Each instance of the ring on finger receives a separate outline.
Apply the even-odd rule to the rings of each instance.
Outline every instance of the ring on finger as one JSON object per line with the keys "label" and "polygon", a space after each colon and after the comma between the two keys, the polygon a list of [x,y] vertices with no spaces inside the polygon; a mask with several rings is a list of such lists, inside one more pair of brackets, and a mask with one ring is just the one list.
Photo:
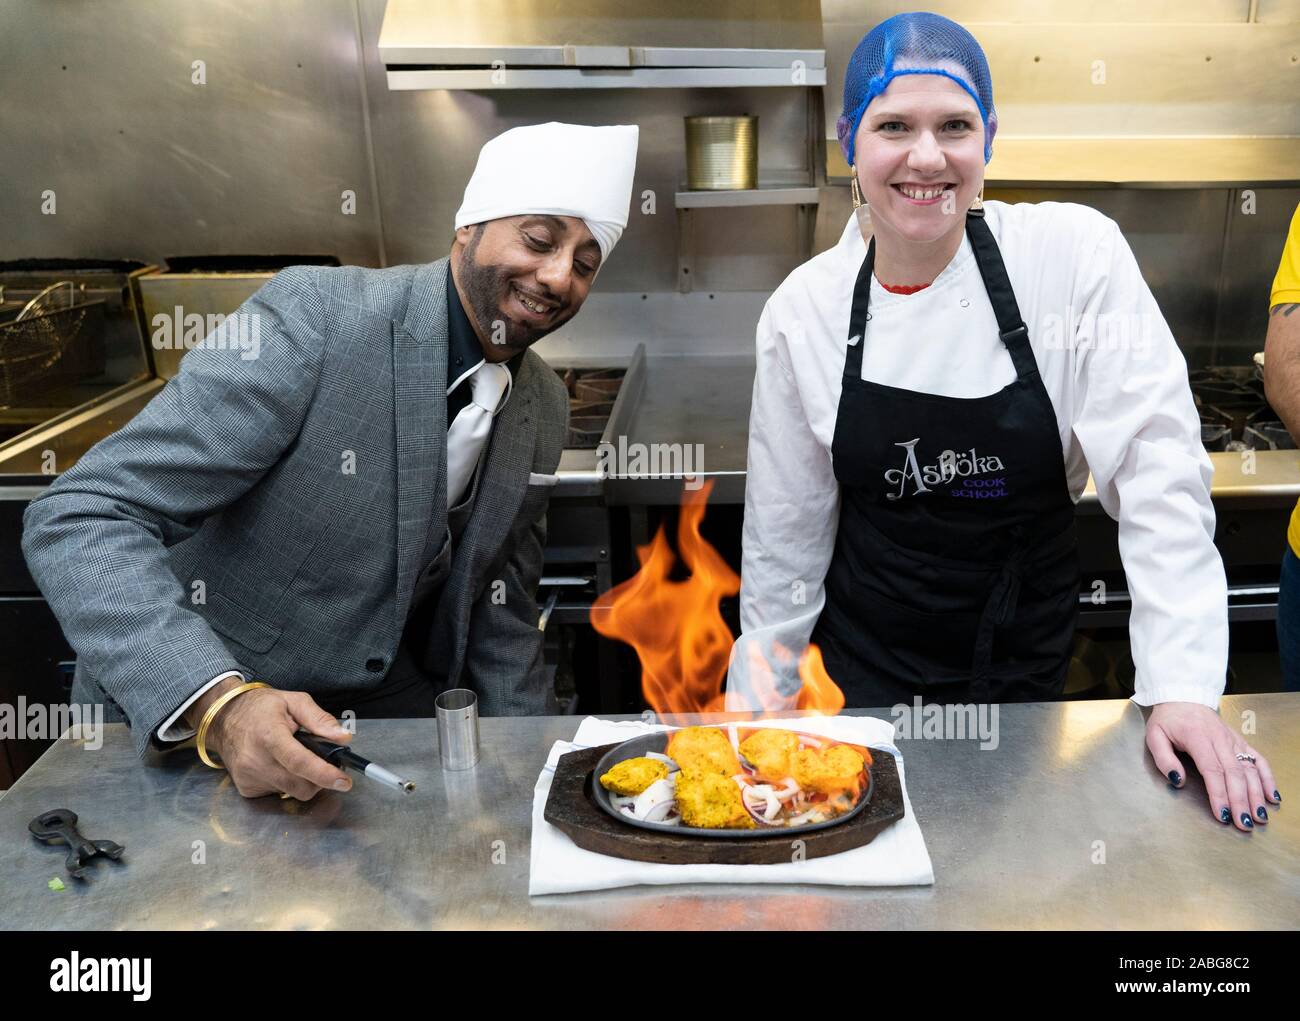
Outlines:
{"label": "ring on finger", "polygon": [[1235,758],[1239,761],[1248,762],[1252,765],[1256,765],[1256,757],[1252,754],[1241,752],[1237,752]]}

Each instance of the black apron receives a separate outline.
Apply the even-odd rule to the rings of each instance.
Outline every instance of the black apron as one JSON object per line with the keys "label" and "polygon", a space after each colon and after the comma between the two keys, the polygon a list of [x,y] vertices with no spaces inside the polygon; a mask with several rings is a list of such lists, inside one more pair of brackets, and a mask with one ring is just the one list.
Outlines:
{"label": "black apron", "polygon": [[1043,384],[998,246],[980,211],[969,212],[965,227],[1004,341],[1018,377],[997,393],[981,398],[955,398],[909,391],[861,379],[875,247],[872,239],[855,285],[843,382],[832,448],[834,470],[841,487],[841,509],[834,554],[825,580],[826,602],[811,639],[821,647],[828,673],[844,691],[848,706],[883,706],[906,702],[987,702],[1052,700],[1062,693],[1078,611],[1079,574],[1074,505],[1069,496],[1055,411]]}

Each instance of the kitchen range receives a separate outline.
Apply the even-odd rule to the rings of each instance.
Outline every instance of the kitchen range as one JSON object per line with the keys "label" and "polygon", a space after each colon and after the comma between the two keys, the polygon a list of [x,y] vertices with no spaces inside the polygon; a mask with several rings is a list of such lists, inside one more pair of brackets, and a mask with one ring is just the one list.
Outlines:
{"label": "kitchen range", "polygon": [[[1047,0],[1031,14],[954,1],[935,15],[839,0],[680,0],[521,4],[500,0],[277,0],[207,11],[76,1],[40,14],[20,3],[0,18],[37,41],[0,67],[14,109],[39,110],[0,167],[0,780],[0,930],[1295,929],[1300,835],[1278,793],[1299,786],[1300,697],[1285,687],[1277,625],[1300,468],[1291,402],[1278,390],[1269,288],[1300,192],[1300,133],[1293,82],[1300,18],[1283,3],[1190,2],[1178,15]],[[1061,295],[1090,309],[1121,303],[1164,348],[1054,357],[1039,328]],[[1187,659],[1227,636],[1223,698],[1196,698],[1196,671],[1150,617],[1169,608],[1177,565],[1187,565]],[[193,347],[205,338],[257,343],[236,317],[254,295],[289,343],[219,363]],[[131,449],[94,475],[91,448],[160,416],[167,458]],[[235,495],[193,514],[162,506],[169,472]],[[186,594],[150,645],[132,614],[175,580]],[[127,562],[76,533],[78,514],[126,535]],[[386,469],[350,490],[348,459],[376,453]],[[104,477],[138,480],[151,501],[95,492]],[[425,434],[431,394],[446,398],[448,436]],[[146,689],[156,728],[118,723]],[[529,337],[513,360],[490,347],[523,323]],[[256,777],[249,748],[287,726]],[[1161,655],[1181,673],[1146,704]],[[228,656],[177,664],[214,636]],[[913,449],[943,426],[957,451]],[[112,573],[96,607],[69,598]],[[1051,697],[1027,697],[1038,670],[1055,678]],[[1218,550],[1227,599],[1202,569]],[[275,698],[284,710],[259,732],[256,713]],[[181,706],[157,665],[185,676]],[[599,968],[627,982],[635,971],[611,957]],[[1196,424],[1214,476],[1203,489]],[[103,703],[72,707],[74,682]],[[910,50],[941,28],[943,51]]]}

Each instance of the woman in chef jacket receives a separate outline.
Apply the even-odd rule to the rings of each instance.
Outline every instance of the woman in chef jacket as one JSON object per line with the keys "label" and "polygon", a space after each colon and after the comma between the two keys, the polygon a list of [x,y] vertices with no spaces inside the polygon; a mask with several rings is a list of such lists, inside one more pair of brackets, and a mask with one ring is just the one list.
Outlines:
{"label": "woman in chef jacket", "polygon": [[862,39],[849,64],[838,137],[852,170],[855,209],[837,245],[795,270],[770,298],[760,320],[750,432],[741,596],[742,635],[729,680],[729,707],[750,707],[759,697],[746,668],[758,647],[770,664],[813,641],[850,706],[1050,700],[1062,693],[1076,621],[1080,583],[1074,508],[1091,470],[1102,505],[1119,523],[1119,543],[1132,600],[1130,628],[1138,704],[1151,706],[1146,745],[1175,788],[1184,785],[1176,749],[1188,753],[1205,779],[1214,816],[1246,830],[1268,818],[1264,803],[1278,801],[1268,763],[1215,713],[1224,684],[1228,639],[1225,576],[1213,539],[1210,462],[1204,452],[1183,358],[1116,223],[1091,208],[1068,203],[981,203],[983,177],[997,126],[987,62],[977,41],[961,26],[935,14],[899,14]]}

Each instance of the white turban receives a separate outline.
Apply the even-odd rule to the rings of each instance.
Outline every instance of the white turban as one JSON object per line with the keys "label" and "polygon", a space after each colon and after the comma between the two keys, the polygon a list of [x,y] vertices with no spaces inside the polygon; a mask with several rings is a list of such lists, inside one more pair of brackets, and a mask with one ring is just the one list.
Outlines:
{"label": "white turban", "polygon": [[530,213],[582,218],[600,247],[603,264],[628,223],[639,128],[635,125],[585,126],[552,122],[511,129],[484,143],[454,222],[456,227]]}

